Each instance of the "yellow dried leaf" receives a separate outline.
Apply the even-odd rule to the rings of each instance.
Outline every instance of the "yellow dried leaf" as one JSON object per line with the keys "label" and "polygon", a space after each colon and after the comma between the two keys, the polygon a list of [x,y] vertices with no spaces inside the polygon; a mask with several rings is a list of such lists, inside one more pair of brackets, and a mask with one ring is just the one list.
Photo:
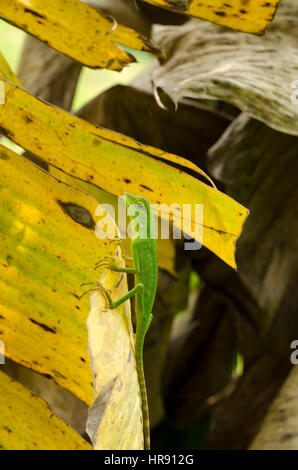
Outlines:
{"label": "yellow dried leaf", "polygon": [[55,415],[45,401],[36,396],[23,386],[4,373],[0,371],[0,449],[7,450],[92,450],[92,448],[84,439],[65,423],[62,419]]}
{"label": "yellow dried leaf", "polygon": [[81,283],[96,281],[98,276],[93,268],[98,259],[107,256],[114,256],[117,247],[106,240],[98,240],[95,235],[95,211],[98,204],[91,196],[65,184],[41,170],[29,161],[0,145],[0,202],[1,206],[0,229],[0,339],[4,342],[6,356],[43,374],[50,375],[59,384],[90,405],[93,399],[92,378],[88,354],[86,320],[89,309],[89,302],[87,296],[79,300],[79,296],[89,287],[81,287]]}
{"label": "yellow dried leaf", "polygon": [[[139,450],[144,448],[141,402],[134,353],[134,341],[130,315],[130,302],[126,302],[116,309],[109,309],[104,295],[95,291],[91,297],[91,310],[87,322],[88,326],[89,350],[94,378],[95,396],[93,404],[88,413],[87,430],[96,450]],[[102,285],[111,291],[112,298],[117,299],[123,296],[127,291],[126,276],[109,270],[102,279]],[[119,252],[115,264],[125,266]]]}
{"label": "yellow dried leaf", "polygon": [[[203,230],[203,244],[235,269],[235,245],[249,211],[228,196],[193,177],[171,166],[165,162],[181,162],[182,167],[186,164],[185,160],[155,148],[138,143],[133,139],[113,131],[97,127],[79,118],[39,100],[15,85],[7,83],[5,104],[0,107],[0,126],[8,137],[26,149],[46,160],[50,164],[79,179],[91,183],[116,195],[122,195],[125,191],[146,197],[150,203],[157,204],[165,203],[169,206],[175,206],[173,213],[174,224],[179,227],[181,219],[181,213],[177,205],[188,204],[203,204],[204,213]],[[193,214],[190,223],[192,232],[199,233]],[[201,242],[200,234],[194,236]],[[189,161],[188,167],[195,167]]]}
{"label": "yellow dried leaf", "polygon": [[212,2],[209,0],[142,0],[153,5],[161,6],[176,11],[204,19],[209,21],[215,23],[245,32],[261,34],[265,31],[266,27],[270,24],[273,18],[280,0],[271,0],[267,2],[263,0],[212,0]]}
{"label": "yellow dried leaf", "polygon": [[10,23],[20,28],[41,40],[54,49],[91,68],[107,68],[113,70],[122,70],[124,65],[134,61],[133,57],[115,44],[115,42],[134,49],[152,52],[156,51],[155,47],[139,33],[129,28],[119,25],[112,32],[114,24],[113,19],[77,0],[52,0],[48,2],[41,0],[28,1],[18,0],[0,0],[0,15]]}

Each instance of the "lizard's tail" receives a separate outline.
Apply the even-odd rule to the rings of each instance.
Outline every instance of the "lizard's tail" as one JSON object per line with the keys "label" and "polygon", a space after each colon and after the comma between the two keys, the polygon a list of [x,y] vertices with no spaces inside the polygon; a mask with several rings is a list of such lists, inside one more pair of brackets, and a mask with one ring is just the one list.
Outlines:
{"label": "lizard's tail", "polygon": [[143,422],[144,442],[144,450],[150,450],[150,428],[149,415],[147,395],[145,380],[143,365],[143,359],[141,358],[136,361],[139,385],[140,389],[142,405]]}

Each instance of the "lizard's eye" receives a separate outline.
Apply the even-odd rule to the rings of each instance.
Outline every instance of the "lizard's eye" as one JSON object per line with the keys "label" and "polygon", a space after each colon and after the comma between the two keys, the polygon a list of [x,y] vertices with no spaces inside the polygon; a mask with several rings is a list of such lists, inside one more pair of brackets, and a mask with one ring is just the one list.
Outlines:
{"label": "lizard's eye", "polygon": [[141,203],[136,203],[136,208],[140,210],[146,210],[145,206]]}

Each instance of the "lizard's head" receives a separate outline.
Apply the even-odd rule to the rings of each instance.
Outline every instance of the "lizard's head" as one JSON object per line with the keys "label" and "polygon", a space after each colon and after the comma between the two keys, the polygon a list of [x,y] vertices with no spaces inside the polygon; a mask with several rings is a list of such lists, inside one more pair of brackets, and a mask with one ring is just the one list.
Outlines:
{"label": "lizard's head", "polygon": [[131,220],[131,224],[132,234],[134,238],[138,238],[145,239],[152,237],[152,227],[151,222],[154,223],[154,215],[151,207],[147,199],[139,196],[135,196],[129,193],[125,192],[124,197],[127,209],[127,214]]}

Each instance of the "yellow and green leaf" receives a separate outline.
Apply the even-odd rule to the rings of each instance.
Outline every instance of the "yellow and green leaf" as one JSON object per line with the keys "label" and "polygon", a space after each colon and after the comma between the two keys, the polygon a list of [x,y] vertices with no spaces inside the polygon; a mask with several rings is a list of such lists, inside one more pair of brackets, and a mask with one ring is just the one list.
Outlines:
{"label": "yellow and green leaf", "polygon": [[[83,120],[39,100],[15,85],[7,83],[5,104],[0,107],[0,129],[12,140],[64,172],[116,195],[122,195],[125,191],[144,196],[153,204],[165,204],[174,206],[173,219],[175,225],[180,225],[181,214],[176,204],[203,204],[204,213],[203,232],[203,244],[235,269],[235,245],[248,213],[247,209],[223,193],[176,168],[166,162],[174,162],[195,169],[193,164],[156,148],[141,144],[130,138],[110,130],[99,128]],[[195,232],[195,220],[193,216],[190,222],[192,231]]]}
{"label": "yellow and green leaf", "polygon": [[262,34],[271,22],[273,18],[280,0],[270,0],[268,3],[263,0],[228,0],[221,0],[142,0],[148,3],[170,9],[178,12],[187,14],[207,20],[211,22],[245,32]]}
{"label": "yellow and green leaf", "polygon": [[55,415],[45,401],[36,396],[22,385],[14,380],[6,374],[0,371],[0,449],[5,450],[92,450],[92,447],[84,439],[65,423],[62,419]]}
{"label": "yellow and green leaf", "polygon": [[87,295],[80,300],[79,296],[91,286],[81,287],[82,283],[97,281],[98,275],[93,269],[96,262],[105,256],[115,256],[116,244],[95,237],[95,211],[98,204],[92,197],[81,191],[63,183],[37,167],[29,161],[0,145],[0,195],[1,207],[0,230],[1,257],[0,268],[0,339],[4,342],[6,356],[23,365],[43,374],[49,375],[59,384],[90,405],[93,399],[92,377],[88,354],[86,321],[89,311],[89,303]]}
{"label": "yellow and green leaf", "polygon": [[116,42],[134,49],[152,52],[156,51],[155,47],[139,33],[129,28],[119,25],[113,31],[114,23],[113,19],[77,0],[52,0],[48,2],[41,0],[28,1],[16,0],[0,0],[0,15],[3,19],[36,37],[57,51],[91,68],[107,68],[113,70],[122,70],[123,66],[134,61],[133,57],[115,44]]}

